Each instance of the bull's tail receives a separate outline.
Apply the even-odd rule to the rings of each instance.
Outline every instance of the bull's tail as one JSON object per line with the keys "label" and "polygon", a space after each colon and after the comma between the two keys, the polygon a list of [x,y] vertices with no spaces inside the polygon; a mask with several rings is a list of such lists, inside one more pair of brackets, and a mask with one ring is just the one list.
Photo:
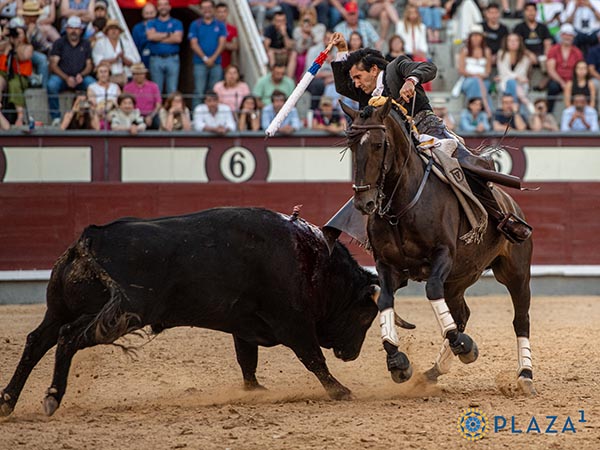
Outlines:
{"label": "bull's tail", "polygon": [[114,280],[98,262],[90,250],[89,245],[89,238],[86,238],[84,232],[84,236],[77,242],[76,247],[80,257],[85,260],[89,268],[100,282],[105,287],[109,294],[108,300],[86,328],[84,334],[91,334],[95,342],[99,344],[110,344],[124,335],[141,328],[142,324],[140,316],[132,312],[131,302],[127,295],[120,285]]}

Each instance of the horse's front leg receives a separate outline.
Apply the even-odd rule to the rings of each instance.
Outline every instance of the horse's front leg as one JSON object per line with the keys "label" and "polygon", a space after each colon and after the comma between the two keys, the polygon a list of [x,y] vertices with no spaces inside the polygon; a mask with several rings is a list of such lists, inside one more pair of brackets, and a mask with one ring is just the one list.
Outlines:
{"label": "horse's front leg", "polygon": [[[466,364],[473,362],[478,358],[478,350],[476,344],[467,334],[460,331],[449,309],[444,296],[444,284],[452,268],[452,257],[450,249],[446,246],[437,251],[432,261],[431,269],[431,273],[426,284],[426,294],[432,307],[443,338],[448,340],[448,344],[449,348],[454,355],[458,355],[462,362]],[[436,362],[442,364],[449,362],[449,353],[444,343],[441,349]]]}
{"label": "horse's front leg", "polygon": [[384,348],[387,354],[387,366],[393,380],[397,383],[401,383],[407,381],[412,376],[412,367],[408,358],[404,353],[398,351],[399,342],[395,326],[394,299],[394,291],[399,288],[404,280],[399,280],[391,267],[378,263],[377,267],[381,288],[381,292],[377,303],[380,313],[380,320],[381,334]]}

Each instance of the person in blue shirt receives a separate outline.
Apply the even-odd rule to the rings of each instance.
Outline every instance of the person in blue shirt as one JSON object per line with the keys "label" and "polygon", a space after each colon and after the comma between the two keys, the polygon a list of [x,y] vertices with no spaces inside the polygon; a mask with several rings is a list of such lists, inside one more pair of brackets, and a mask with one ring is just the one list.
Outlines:
{"label": "person in blue shirt", "polygon": [[[263,108],[261,120],[262,128],[266,130],[274,118],[281,109],[287,99],[285,93],[276,89],[271,96],[271,103]],[[288,135],[300,129],[301,125],[297,110],[294,107],[283,121],[277,133],[279,135]]]}
{"label": "person in blue shirt", "polygon": [[170,16],[171,7],[168,0],[157,0],[157,5],[158,17],[148,22],[146,35],[149,42],[150,56],[150,71],[152,80],[156,83],[163,94],[169,95],[177,90],[180,67],[179,51],[183,36],[183,26],[182,22]]}
{"label": "person in blue shirt", "polygon": [[221,54],[225,47],[227,33],[225,24],[219,21],[214,18],[215,8],[215,3],[211,0],[202,0],[200,7],[201,11],[202,17],[194,21],[190,26],[188,34],[188,38],[191,47],[194,53],[193,59],[194,71],[195,95],[193,101],[193,107],[197,106],[207,91],[212,90],[215,84],[223,79],[223,69],[221,65]]}
{"label": "person in blue shirt", "polygon": [[156,7],[151,3],[146,3],[141,12],[143,20],[134,26],[131,32],[134,42],[140,54],[142,63],[149,69],[150,65],[150,54],[149,41],[146,34],[148,22],[156,18],[157,14]]}
{"label": "person in blue shirt", "polygon": [[459,132],[466,132],[481,133],[490,131],[491,127],[487,115],[483,109],[482,99],[479,97],[473,97],[468,102],[467,108],[461,112],[459,123]]}
{"label": "person in blue shirt", "polygon": [[572,98],[573,105],[565,109],[562,114],[561,121],[561,131],[591,131],[596,132],[599,130],[598,115],[597,111],[592,107],[587,105],[588,101],[587,97],[583,94],[577,94]]}

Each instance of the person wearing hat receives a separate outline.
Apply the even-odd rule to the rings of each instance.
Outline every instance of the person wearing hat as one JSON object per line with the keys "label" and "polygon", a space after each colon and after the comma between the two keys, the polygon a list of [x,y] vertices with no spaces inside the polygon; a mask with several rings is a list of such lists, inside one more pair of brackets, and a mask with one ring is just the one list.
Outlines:
{"label": "person wearing hat", "polygon": [[67,89],[86,91],[88,86],[96,81],[91,74],[93,69],[91,45],[88,40],[82,38],[83,29],[81,19],[77,16],[70,16],[66,23],[66,34],[54,43],[50,53],[49,63],[50,75],[47,86],[50,115],[54,124],[59,124],[60,113],[59,104],[59,93]]}
{"label": "person wearing hat", "polygon": [[312,129],[324,131],[334,134],[338,134],[344,131],[346,127],[346,119],[335,106],[332,98],[328,96],[322,96],[319,102],[319,107],[314,112],[312,124]]}
{"label": "person wearing hat", "polygon": [[492,53],[485,43],[483,25],[477,24],[472,26],[468,37],[463,47],[459,52],[457,68],[461,78],[458,83],[462,83],[460,90],[465,96],[467,100],[476,97],[484,99],[484,109],[490,118],[492,114],[492,100],[488,93],[490,85],[490,76],[492,69]]}
{"label": "person wearing hat", "polygon": [[431,103],[434,114],[440,118],[443,122],[446,128],[451,131],[454,131],[456,127],[456,122],[453,116],[449,113],[448,108],[448,98],[436,97],[432,99]]}
{"label": "person wearing hat", "polygon": [[358,4],[354,1],[350,1],[344,4],[345,15],[345,19],[334,27],[334,32],[342,34],[347,41],[349,40],[352,33],[354,31],[358,32],[362,37],[366,48],[370,48],[374,47],[380,50],[384,42],[376,31],[371,23],[365,20],[359,18],[359,9]]}
{"label": "person wearing hat", "polygon": [[133,95],[135,97],[138,109],[143,117],[148,129],[158,129],[159,125],[159,120],[158,113],[161,107],[162,100],[159,88],[157,84],[147,79],[148,70],[142,62],[131,65],[132,80],[123,87],[123,92]]}
{"label": "person wearing hat", "polygon": [[19,12],[25,23],[27,40],[32,46],[34,51],[31,59],[33,64],[35,73],[39,78],[39,84],[42,88],[46,89],[49,74],[48,63],[48,55],[52,47],[52,43],[48,41],[46,35],[42,30],[37,20],[43,12],[37,0],[26,0]]}
{"label": "person wearing hat", "polygon": [[67,27],[67,22],[68,18],[75,16],[81,20],[82,26],[85,30],[89,23],[93,21],[95,16],[94,12],[95,6],[95,0],[61,0],[60,5],[60,15],[63,19],[61,25],[62,27],[61,32],[63,35]]}
{"label": "person wearing hat", "polygon": [[[336,89],[339,94],[358,101],[361,109],[366,107],[372,101],[379,103],[390,97],[398,102],[404,102],[419,132],[440,139],[453,139],[456,143],[456,156],[462,167],[476,170],[478,181],[487,186],[483,175],[489,171],[488,177],[498,180],[504,176],[494,171],[489,162],[472,154],[456,136],[448,130],[441,119],[434,114],[422,84],[433,80],[437,72],[436,66],[430,62],[415,62],[406,56],[401,56],[388,63],[379,51],[366,48],[349,54],[345,38],[341,33],[334,33],[329,45],[337,47],[338,53],[332,65]],[[531,228],[523,222],[510,223],[506,220],[497,220],[503,226],[502,231],[518,242],[528,239],[531,234]],[[329,223],[348,223],[359,226],[364,221],[349,202]],[[495,200],[489,188],[482,193],[486,199],[485,205],[491,217],[508,217]],[[327,236],[329,241],[336,238],[343,229],[328,225]],[[505,178],[506,182],[515,180]],[[482,32],[479,39],[483,41]]]}
{"label": "person wearing hat", "polygon": [[111,81],[116,83],[122,88],[127,83],[129,68],[133,64],[140,61],[133,58],[126,57],[120,37],[123,30],[117,19],[109,19],[106,24],[103,31],[105,36],[97,40],[93,49],[92,54],[94,65],[97,66],[102,63],[107,63],[111,65]]}
{"label": "person wearing hat", "polygon": [[572,80],[574,68],[577,62],[584,59],[582,52],[578,48],[573,45],[576,34],[574,27],[569,23],[562,23],[560,30],[560,42],[552,46],[548,52],[547,59],[547,70],[550,80],[548,84],[547,98],[548,102],[548,111],[553,112],[555,102],[557,97],[563,92],[567,82]]}

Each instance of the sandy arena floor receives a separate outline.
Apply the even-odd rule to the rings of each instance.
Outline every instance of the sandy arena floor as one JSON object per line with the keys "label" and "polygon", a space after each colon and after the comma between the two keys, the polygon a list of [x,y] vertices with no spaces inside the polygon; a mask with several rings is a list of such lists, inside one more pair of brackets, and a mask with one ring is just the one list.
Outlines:
{"label": "sandy arena floor", "polygon": [[[536,398],[526,398],[515,393],[516,343],[512,327],[512,307],[508,297],[470,298],[472,314],[468,330],[479,346],[480,359],[468,367],[456,360],[451,371],[434,387],[419,382],[417,374],[429,368],[439,348],[440,339],[435,320],[426,299],[401,298],[395,303],[402,316],[417,325],[416,331],[399,330],[403,346],[414,364],[415,374],[407,384],[393,384],[387,372],[376,320],[369,332],[360,357],[350,364],[337,360],[329,350],[325,352],[331,372],[354,393],[355,400],[347,402],[330,401],[314,376],[308,372],[287,347],[260,349],[257,378],[270,390],[251,394],[241,388],[241,372],[236,362],[231,336],[201,329],[169,329],[143,347],[134,361],[114,347],[100,346],[77,353],[71,372],[67,393],[56,415],[48,419],[42,412],[41,400],[51,380],[53,350],[45,357],[33,372],[11,417],[0,420],[0,449],[236,449],[440,449],[600,449],[600,297],[534,298],[531,314],[535,385],[539,392]],[[6,386],[22,352],[26,336],[41,320],[46,306],[0,306],[0,387]],[[491,429],[483,440],[474,443],[463,439],[456,429],[459,416],[468,407],[477,407],[487,414]],[[493,428],[496,415],[506,418],[506,428],[495,433]],[[525,433],[533,415],[541,431]],[[545,416],[558,416],[552,428],[557,434],[544,433],[550,422]],[[517,432],[511,432],[511,416]],[[579,422],[583,410],[586,423]]]}

